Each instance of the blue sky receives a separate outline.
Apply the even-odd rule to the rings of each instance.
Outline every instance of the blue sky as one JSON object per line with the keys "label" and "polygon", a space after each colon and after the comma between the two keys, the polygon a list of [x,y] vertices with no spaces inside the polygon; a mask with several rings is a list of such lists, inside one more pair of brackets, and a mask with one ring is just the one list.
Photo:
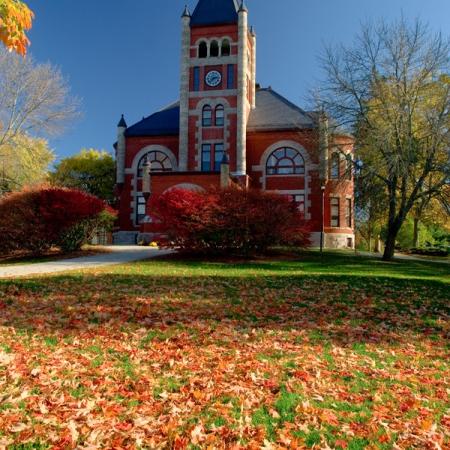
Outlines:
{"label": "blue sky", "polygon": [[[129,125],[178,98],[180,47],[180,16],[186,0],[27,0],[37,16],[30,35],[32,43],[31,52],[38,62],[50,62],[59,67],[70,83],[73,94],[81,98],[83,117],[63,135],[51,141],[51,145],[59,158],[73,154],[85,146],[111,151],[120,114],[124,112]],[[321,78],[318,57],[325,43],[350,43],[359,29],[362,21],[381,18],[397,19],[403,14],[409,20],[420,16],[434,30],[450,35],[450,0],[247,0],[250,23],[255,26],[258,38],[257,46],[258,82],[265,86],[270,86],[301,106],[305,104],[308,91]],[[187,0],[192,12],[197,0]]]}

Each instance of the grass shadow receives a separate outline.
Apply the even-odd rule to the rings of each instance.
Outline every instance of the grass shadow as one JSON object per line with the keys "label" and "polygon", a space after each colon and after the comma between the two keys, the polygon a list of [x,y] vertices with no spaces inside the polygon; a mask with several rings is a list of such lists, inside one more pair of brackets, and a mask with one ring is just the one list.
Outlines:
{"label": "grass shadow", "polygon": [[0,282],[0,307],[2,311],[0,325],[14,328],[23,333],[76,335],[86,330],[100,333],[106,328],[117,331],[122,328],[158,330],[224,326],[233,328],[237,332],[246,332],[252,329],[277,332],[296,330],[321,336],[324,340],[341,345],[348,345],[356,341],[363,342],[401,341],[408,333],[421,333],[438,341],[447,339],[450,311],[448,303],[449,285],[446,281],[446,268],[428,263],[383,263],[379,266],[357,258],[345,258],[334,255],[325,261],[311,256],[302,261],[258,262],[231,264],[216,262],[149,261],[91,273],[74,273],[69,275]]}

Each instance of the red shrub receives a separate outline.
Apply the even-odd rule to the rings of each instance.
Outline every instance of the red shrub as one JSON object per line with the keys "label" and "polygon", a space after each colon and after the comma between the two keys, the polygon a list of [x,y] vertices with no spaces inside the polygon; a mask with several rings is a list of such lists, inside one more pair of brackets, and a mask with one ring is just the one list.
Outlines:
{"label": "red shrub", "polygon": [[309,233],[295,204],[282,196],[255,190],[246,190],[231,188],[224,190],[212,189],[205,192],[198,192],[176,189],[167,192],[152,201],[150,207],[152,217],[157,224],[156,228],[161,234],[161,245],[186,251],[202,253],[246,255],[265,252],[269,246],[282,245],[293,245],[306,248],[309,244]]}
{"label": "red shrub", "polygon": [[76,226],[87,221],[93,220],[108,208],[106,204],[101,200],[89,194],[77,190],[52,187],[44,187],[36,189],[27,189],[23,191],[9,194],[0,199],[0,252],[7,253],[16,250],[28,250],[34,253],[39,253],[48,249],[54,245],[60,245],[65,235]]}

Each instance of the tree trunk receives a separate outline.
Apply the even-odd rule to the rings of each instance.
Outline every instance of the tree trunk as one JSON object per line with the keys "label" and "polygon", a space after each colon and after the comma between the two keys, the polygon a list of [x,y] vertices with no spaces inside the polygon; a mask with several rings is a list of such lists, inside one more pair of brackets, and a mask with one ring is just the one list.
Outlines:
{"label": "tree trunk", "polygon": [[395,246],[396,238],[393,234],[389,233],[385,244],[385,248],[383,256],[383,261],[388,261],[392,260],[393,257],[395,252]]}
{"label": "tree trunk", "polygon": [[418,218],[414,218],[414,222],[413,241],[413,248],[417,248],[419,243],[419,220]]}
{"label": "tree trunk", "polygon": [[399,231],[401,227],[401,223],[398,219],[396,221],[389,223],[387,237],[383,257],[383,261],[390,261],[394,257],[396,240]]}
{"label": "tree trunk", "polygon": [[398,219],[398,215],[396,214],[397,206],[396,190],[397,180],[395,180],[389,187],[389,214],[387,236],[383,257],[383,261],[391,261],[394,256],[395,251],[395,247],[397,235],[400,229],[401,223]]}

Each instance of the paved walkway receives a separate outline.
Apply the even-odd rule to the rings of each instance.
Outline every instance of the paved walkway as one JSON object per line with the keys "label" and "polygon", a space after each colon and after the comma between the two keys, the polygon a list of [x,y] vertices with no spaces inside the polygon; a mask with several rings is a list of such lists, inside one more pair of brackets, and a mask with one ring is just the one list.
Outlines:
{"label": "paved walkway", "polygon": [[96,255],[63,260],[59,260],[40,263],[5,266],[0,266],[0,278],[12,278],[43,274],[50,274],[74,270],[90,269],[126,263],[143,260],[170,253],[170,250],[160,250],[148,247],[132,246],[107,246],[108,253],[100,253]]}
{"label": "paved walkway", "polygon": [[397,259],[414,261],[427,262],[441,263],[446,264],[450,264],[450,260],[446,259],[429,257],[422,257],[413,255],[399,254],[395,254],[395,258]]}
{"label": "paved walkway", "polygon": [[[446,259],[442,259],[429,257],[422,257],[413,255],[409,255],[400,253],[395,253],[394,260],[404,260],[409,261],[426,262],[437,263],[450,264],[450,260]],[[358,251],[358,255],[380,259],[382,258],[382,254],[374,253],[370,252]]]}

